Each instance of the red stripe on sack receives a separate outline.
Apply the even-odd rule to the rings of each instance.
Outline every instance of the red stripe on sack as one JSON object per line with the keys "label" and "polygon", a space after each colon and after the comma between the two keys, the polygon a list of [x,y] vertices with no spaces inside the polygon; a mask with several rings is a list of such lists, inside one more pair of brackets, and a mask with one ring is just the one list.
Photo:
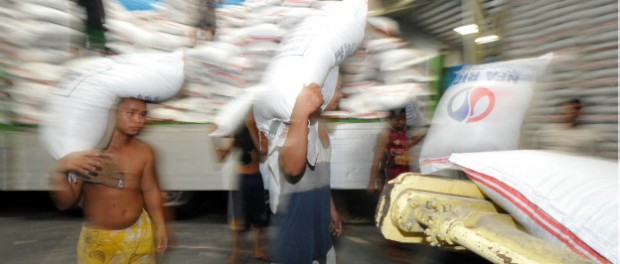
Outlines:
{"label": "red stripe on sack", "polygon": [[425,159],[420,163],[424,165],[431,163],[450,163],[448,157],[444,158],[430,159]]}
{"label": "red stripe on sack", "polygon": [[[612,263],[580,239],[573,233],[550,216],[516,190],[492,177],[469,169],[464,169],[468,176],[481,183],[501,195],[526,214],[543,228],[578,254],[584,257],[589,258],[574,246],[578,246],[593,256],[599,261],[603,263]],[[570,241],[551,229],[548,225],[551,225],[570,238]],[[529,208],[527,208],[520,203],[519,203],[504,192],[505,190],[514,196]],[[529,210],[535,211],[538,215],[546,221],[544,223]],[[488,181],[500,186],[501,190],[487,182]]]}

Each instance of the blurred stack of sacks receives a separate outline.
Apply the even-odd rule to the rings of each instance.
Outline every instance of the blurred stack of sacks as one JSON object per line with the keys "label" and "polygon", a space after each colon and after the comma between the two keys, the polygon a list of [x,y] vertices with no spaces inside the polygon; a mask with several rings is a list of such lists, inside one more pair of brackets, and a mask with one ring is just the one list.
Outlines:
{"label": "blurred stack of sacks", "polygon": [[356,54],[345,61],[341,67],[343,74],[343,92],[345,96],[340,105],[341,109],[349,112],[355,116],[369,116],[374,117],[376,113],[393,109],[415,106],[417,111],[425,111],[424,106],[432,94],[428,84],[434,79],[429,72],[428,62],[435,54],[430,54],[408,47],[406,40],[400,37],[401,33],[397,22],[390,18],[384,17],[369,17],[367,29],[364,42]]}
{"label": "blurred stack of sacks", "polygon": [[0,62],[5,68],[11,83],[6,92],[11,100],[0,100],[6,104],[2,108],[9,109],[12,122],[30,124],[37,124],[41,119],[43,102],[49,93],[53,91],[56,84],[64,74],[64,68],[59,65],[75,57],[72,48],[75,42],[82,38],[83,18],[83,11],[74,1],[66,0],[32,0],[14,1],[4,0],[0,8],[0,29],[3,33],[0,37]]}
{"label": "blurred stack of sacks", "polygon": [[[296,25],[305,17],[314,11],[318,5],[311,1],[265,1],[249,0],[240,5],[225,5],[217,8],[217,32],[213,41],[198,41],[196,46],[186,50],[186,84],[180,96],[167,102],[152,107],[149,112],[150,117],[161,120],[172,120],[182,122],[212,122],[219,109],[241,94],[249,87],[258,85],[263,77],[263,73],[278,49],[280,40]],[[195,23],[189,18],[188,27]]]}
{"label": "blurred stack of sacks", "polygon": [[[197,1],[163,0],[157,3],[151,11],[127,11],[117,0],[105,0],[105,6],[108,47],[119,53],[165,52],[181,48],[186,49],[186,84],[179,96],[164,103],[150,106],[150,116],[155,119],[185,122],[211,122],[218,110],[249,87],[256,85],[261,81],[264,70],[278,49],[280,40],[304,18],[329,1],[303,0],[246,0],[242,5],[224,5],[217,8],[217,31],[214,41],[199,41],[193,48],[191,39],[195,33]],[[3,4],[0,10],[2,32],[10,32],[1,36],[0,57],[10,76],[12,85],[5,94],[10,95],[10,100],[0,100],[9,104],[14,117],[12,122],[35,124],[41,119],[41,106],[48,95],[67,71],[66,62],[76,57],[71,52],[72,42],[83,37],[82,33],[84,13],[82,9],[71,0],[29,0],[21,1],[1,0]],[[343,109],[358,117],[392,108],[401,107],[403,103],[420,99],[420,94],[426,93],[428,56],[407,47],[407,43],[401,38],[397,23],[389,18],[379,17],[369,17],[366,38],[359,51],[342,65],[344,91],[348,97],[341,104]]]}
{"label": "blurred stack of sacks", "polygon": [[9,110],[8,108],[10,103],[9,90],[11,88],[10,83],[11,83],[5,71],[0,66],[0,124],[7,124],[11,122],[9,114]]}
{"label": "blurred stack of sacks", "polygon": [[[137,11],[130,11],[126,9],[117,0],[105,0],[106,23],[108,47],[119,53],[133,53],[138,52],[161,51],[169,52],[181,48],[191,46],[191,41],[190,36],[193,32],[194,28],[187,24],[180,23],[176,20],[172,19],[167,12],[173,8],[165,8],[161,6],[156,6],[153,10]],[[181,1],[163,1],[167,3],[170,2],[183,2]],[[178,14],[181,17],[186,15]]]}

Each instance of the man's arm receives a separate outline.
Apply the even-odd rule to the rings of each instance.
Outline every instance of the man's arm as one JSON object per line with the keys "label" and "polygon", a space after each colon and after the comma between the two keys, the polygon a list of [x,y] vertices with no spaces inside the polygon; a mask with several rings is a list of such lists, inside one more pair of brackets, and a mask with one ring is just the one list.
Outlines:
{"label": "man's arm", "polygon": [[82,179],[75,182],[70,182],[67,178],[70,172],[83,174],[84,175],[94,174],[100,170],[102,162],[101,156],[101,152],[92,150],[94,151],[73,152],[58,160],[54,165],[54,167],[51,173],[51,180],[52,190],[50,194],[55,206],[61,210],[66,210],[76,206],[80,198],[83,184]]}
{"label": "man's arm", "polygon": [[413,136],[411,140],[408,142],[407,149],[411,149],[412,147],[416,145],[426,136],[426,132],[420,135]]}
{"label": "man's arm", "polygon": [[73,182],[69,182],[67,178],[67,174],[57,171],[53,171],[51,174],[51,179],[52,191],[49,193],[56,207],[61,210],[67,210],[76,207],[80,197],[83,183],[82,181]]}
{"label": "man's arm", "polygon": [[245,125],[246,125],[255,147],[258,151],[260,155],[266,155],[267,153],[267,148],[263,143],[264,137],[261,136],[256,125],[256,123],[252,112],[250,112],[250,113],[246,119]]}
{"label": "man's arm", "polygon": [[303,88],[296,100],[292,113],[291,120],[287,136],[283,147],[279,156],[279,163],[285,174],[291,176],[298,176],[302,175],[306,167],[306,160],[308,145],[309,120],[312,115],[317,113],[324,100],[321,93],[321,87],[313,83]]}
{"label": "man's arm", "polygon": [[223,142],[219,148],[217,148],[217,155],[218,159],[220,162],[224,160],[228,155],[234,147],[235,145],[234,139],[232,137],[228,138],[224,138],[220,140],[230,140],[229,144],[224,144]]}
{"label": "man's arm", "polygon": [[381,163],[385,157],[385,149],[387,145],[388,141],[388,131],[382,131],[377,137],[374,155],[373,162],[371,168],[369,183],[367,188],[368,192],[373,192],[382,189],[383,184],[378,176]]}
{"label": "man's arm", "polygon": [[141,189],[145,203],[146,209],[154,225],[154,229],[156,237],[156,248],[158,255],[166,251],[168,244],[162,197],[156,173],[155,164],[156,161],[155,154],[152,148],[148,147],[146,155],[149,157],[144,170],[141,181]]}
{"label": "man's arm", "polygon": [[342,221],[333,200],[333,196],[331,194],[330,196],[330,211],[331,221],[329,226],[330,232],[333,236],[340,236],[343,230]]}

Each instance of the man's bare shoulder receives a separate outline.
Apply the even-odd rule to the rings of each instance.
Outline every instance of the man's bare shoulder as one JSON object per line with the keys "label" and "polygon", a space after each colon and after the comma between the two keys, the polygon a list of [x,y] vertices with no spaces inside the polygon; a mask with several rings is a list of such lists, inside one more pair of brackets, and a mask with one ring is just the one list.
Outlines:
{"label": "man's bare shoulder", "polygon": [[138,139],[134,139],[132,143],[133,143],[133,147],[135,151],[142,153],[140,154],[148,155],[152,158],[155,154],[154,148],[149,144],[148,143]]}

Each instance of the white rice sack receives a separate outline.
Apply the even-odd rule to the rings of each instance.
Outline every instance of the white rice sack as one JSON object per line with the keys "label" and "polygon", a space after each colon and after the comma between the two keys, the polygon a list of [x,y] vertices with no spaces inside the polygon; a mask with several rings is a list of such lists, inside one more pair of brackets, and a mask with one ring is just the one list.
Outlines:
{"label": "white rice sack", "polygon": [[169,51],[173,51],[179,48],[191,46],[191,42],[190,38],[183,36],[174,35],[160,32],[153,32],[153,37],[158,40],[146,46],[158,50]]}
{"label": "white rice sack", "polygon": [[222,96],[226,97],[233,98],[237,97],[246,92],[246,88],[242,88],[225,84],[223,83],[215,82],[210,85],[206,86],[209,91],[212,95]]}
{"label": "white rice sack", "polygon": [[124,42],[117,41],[113,41],[111,42],[107,42],[106,45],[109,48],[120,54],[124,54],[135,53],[144,52],[144,50],[137,47],[131,44]]}
{"label": "white rice sack", "polygon": [[371,88],[375,86],[379,86],[380,84],[375,81],[371,80],[367,80],[369,81],[352,82],[346,83],[348,82],[343,82],[342,92],[347,95],[357,94],[358,93],[362,90],[367,88]]}
{"label": "white rice sack", "polygon": [[286,12],[287,8],[279,6],[268,6],[270,7],[258,9],[252,12],[248,17],[246,21],[246,25],[251,25],[267,23],[272,24],[277,24],[278,20],[281,19],[282,15],[281,13]]}
{"label": "white rice sack", "polygon": [[420,64],[426,62],[435,55],[428,55],[416,50],[410,49],[398,49],[394,50],[391,50],[377,54],[374,56],[379,65],[379,71],[390,71],[401,70],[409,68],[415,65]]}
{"label": "white rice sack", "polygon": [[233,16],[227,15],[225,16],[221,16],[219,17],[220,21],[219,20],[220,24],[224,24],[230,27],[232,27],[237,28],[246,26],[246,20],[242,18],[235,17]]}
{"label": "white rice sack", "polygon": [[254,40],[255,41],[276,41],[274,42],[280,41],[287,32],[279,27],[278,25],[273,24],[269,24],[263,23],[265,24],[258,24],[249,26],[240,30],[245,38],[250,41]]}
{"label": "white rice sack", "polygon": [[83,23],[80,18],[73,15],[65,10],[60,10],[42,5],[25,2],[17,2],[15,7],[17,12],[21,12],[22,19],[35,20],[43,21],[52,23],[67,27],[74,27],[79,24]]}
{"label": "white rice sack", "polygon": [[[366,1],[350,0],[345,0],[326,6],[305,19],[288,35],[283,39],[277,54],[265,73],[262,83],[268,87],[268,91],[260,96],[255,104],[254,113],[260,131],[267,131],[273,120],[289,121],[296,98],[299,92],[306,85],[313,83],[323,85],[324,108],[331,99],[338,74],[338,65],[357,50],[363,39],[367,9]],[[332,83],[331,87],[326,83]]]}
{"label": "white rice sack", "polygon": [[244,79],[250,84],[258,84],[261,80],[263,76],[263,70],[259,69],[250,69],[243,72],[242,77]]}
{"label": "white rice sack", "polygon": [[468,177],[474,181],[492,200],[503,208],[532,234],[549,242],[561,245],[597,263],[618,263],[618,161],[548,151],[518,150],[516,151],[503,151],[454,154],[450,157],[450,161],[463,168]]}
{"label": "white rice sack", "polygon": [[[431,123],[425,115],[426,112],[428,114],[426,101],[422,99],[423,100],[417,100],[412,103],[405,105],[406,117],[406,122],[408,126],[415,127],[422,127],[427,126]],[[416,161],[413,161],[415,167],[417,168],[420,164]],[[419,156],[419,146],[418,148],[416,156]]]}
{"label": "white rice sack", "polygon": [[209,99],[202,97],[187,97],[183,98],[170,100],[161,103],[163,106],[174,109],[195,111],[196,112],[209,113],[213,112],[213,107],[209,105],[211,101]]}
{"label": "white rice sack", "polygon": [[153,4],[156,13],[172,21],[190,26],[194,26],[197,20],[198,12],[197,1],[183,1],[174,0],[170,1],[162,1],[154,5]]}
{"label": "white rice sack", "polygon": [[207,77],[208,71],[208,69],[202,66],[199,62],[188,60],[186,60],[186,64],[185,73],[186,77],[189,82],[204,84],[209,84],[213,81],[212,80],[208,75]]}
{"label": "white rice sack", "polygon": [[368,41],[366,45],[368,53],[379,53],[384,52],[390,50],[394,50],[399,49],[405,46],[407,44],[402,39],[398,38],[380,38],[376,39],[373,39]]}
{"label": "white rice sack", "polygon": [[16,21],[9,29],[4,38],[7,42],[20,47],[46,47],[66,50],[70,48],[72,39],[78,39],[82,34],[81,32],[65,26],[41,21],[29,20],[27,21]]}
{"label": "white rice sack", "polygon": [[191,82],[186,82],[186,83],[182,89],[182,94],[186,96],[199,97],[207,97],[211,96],[211,94],[208,89],[208,86],[204,84],[192,82],[190,81]]}
{"label": "white rice sack", "polygon": [[61,80],[67,71],[65,67],[58,65],[48,63],[36,62],[32,62],[30,63],[22,63],[15,67],[8,69],[8,72],[17,77],[28,80],[49,84],[54,84]]}
{"label": "white rice sack", "polygon": [[[235,72],[240,72],[248,65],[240,64],[230,63],[233,58],[242,56],[242,50],[240,47],[227,43],[220,43],[212,43],[201,45],[186,51],[186,56],[192,60],[198,60],[204,64],[204,66],[216,68],[220,68],[224,65],[224,69]],[[233,60],[236,62],[241,62],[238,60]]]}
{"label": "white rice sack", "polygon": [[266,55],[270,57],[275,53],[279,46],[277,42],[271,41],[251,41],[244,47],[244,51],[246,55],[251,54]]}
{"label": "white rice sack", "polygon": [[18,61],[23,62],[39,62],[55,64],[60,64],[73,58],[74,56],[70,51],[50,48],[25,48],[18,50],[15,57]]}
{"label": "white rice sack", "polygon": [[412,83],[404,84],[359,88],[358,93],[349,97],[341,99],[340,104],[340,108],[354,114],[360,114],[387,111],[402,108],[418,99],[418,97],[432,95],[433,93],[424,86],[419,84]]}
{"label": "white rice sack", "polygon": [[136,98],[154,102],[166,100],[177,94],[181,88],[184,80],[183,67],[183,57],[181,52],[173,53],[141,54],[124,55],[96,58],[88,62],[79,63],[82,67],[74,70],[71,74],[65,77],[54,94],[48,99],[45,109],[47,116],[40,127],[40,138],[43,144],[55,159],[59,159],[72,152],[95,148],[103,140],[106,144],[108,139],[103,138],[108,128],[109,111],[113,108],[118,98]]}
{"label": "white rice sack", "polygon": [[40,0],[22,0],[17,4],[22,3],[20,4],[38,5],[51,8],[62,11],[66,11],[76,7],[76,4],[71,1],[64,0],[62,1]]}
{"label": "white rice sack", "polygon": [[408,69],[399,70],[391,71],[382,71],[377,74],[377,79],[387,84],[394,84],[415,82],[418,83],[425,83],[430,82],[434,80],[434,78],[425,75],[414,69]]}
{"label": "white rice sack", "polygon": [[173,109],[164,107],[159,107],[161,108],[150,109],[148,110],[147,117],[151,119],[163,121],[175,121],[186,120],[186,111],[181,110],[177,109]]}
{"label": "white rice sack", "polygon": [[121,39],[123,39],[130,43],[139,47],[154,47],[160,40],[158,37],[157,32],[145,29],[143,26],[145,23],[136,24],[114,19],[113,21],[112,19],[107,22],[109,25],[108,29],[114,34],[119,35]]}
{"label": "white rice sack", "polygon": [[381,33],[387,35],[399,35],[401,34],[398,22],[391,18],[383,16],[376,16],[374,17],[370,17],[367,19],[368,23],[372,26],[372,28]]}
{"label": "white rice sack", "polygon": [[244,122],[246,117],[250,112],[255,99],[258,95],[263,93],[266,91],[266,87],[260,85],[247,88],[244,93],[230,101],[219,110],[213,121],[217,126],[216,130],[210,133],[210,136],[217,137],[224,137],[229,136],[237,130]]}
{"label": "white rice sack", "polygon": [[156,30],[163,33],[173,34],[173,35],[189,37],[197,28],[190,26],[160,18],[153,21],[154,25],[153,25]]}
{"label": "white rice sack", "polygon": [[292,30],[296,26],[301,22],[304,18],[313,15],[311,14],[317,10],[313,8],[303,8],[297,7],[295,8],[290,8],[285,12],[280,15],[282,16],[278,18],[276,22],[280,27],[288,31]]}
{"label": "white rice sack", "polygon": [[13,122],[21,124],[25,124],[34,125],[41,123],[44,117],[44,113],[40,107],[32,105],[26,104],[12,103],[9,110],[13,113]]}
{"label": "white rice sack", "polygon": [[179,122],[196,123],[211,123],[214,118],[215,113],[208,113],[192,111],[188,111],[178,119]]}
{"label": "white rice sack", "polygon": [[210,69],[207,74],[209,78],[215,81],[219,82],[238,87],[246,87],[251,83],[241,74],[236,73],[219,69]]}
{"label": "white rice sack", "polygon": [[551,59],[551,54],[542,57],[484,64],[473,66],[466,66],[458,72],[456,77],[437,105],[430,127],[422,147],[420,162],[421,173],[426,174],[454,167],[447,159],[453,153],[474,152],[517,149],[520,135],[522,122],[531,100],[533,87],[544,72]]}
{"label": "white rice sack", "polygon": [[377,71],[373,69],[365,71],[364,71],[360,73],[352,74],[342,74],[343,82],[346,83],[353,83],[364,82],[372,80],[376,77],[377,73]]}
{"label": "white rice sack", "polygon": [[39,106],[43,105],[50,94],[55,90],[54,86],[37,83],[33,82],[25,81],[17,81],[9,91],[12,100],[17,103],[24,104],[29,104],[35,106]]}
{"label": "white rice sack", "polygon": [[342,71],[346,73],[357,74],[364,73],[370,71],[375,71],[376,66],[373,60],[364,52],[357,52],[355,55],[348,58],[342,63],[341,67]]}
{"label": "white rice sack", "polygon": [[241,29],[233,28],[220,28],[215,36],[215,41],[222,43],[226,43],[237,46],[242,46],[246,45],[248,41],[246,37],[246,36],[243,35],[243,31]]}
{"label": "white rice sack", "polygon": [[242,5],[249,8],[249,9],[253,9],[260,8],[264,6],[268,6],[279,5],[281,2],[281,0],[247,0],[243,1]]}
{"label": "white rice sack", "polygon": [[282,0],[281,4],[284,6],[299,7],[309,7],[313,5],[315,1],[316,0]]}
{"label": "white rice sack", "polygon": [[230,16],[242,19],[247,19],[250,15],[250,11],[252,10],[248,7],[243,5],[224,5],[222,8],[216,9],[216,14],[217,12],[218,17],[226,16]]}

